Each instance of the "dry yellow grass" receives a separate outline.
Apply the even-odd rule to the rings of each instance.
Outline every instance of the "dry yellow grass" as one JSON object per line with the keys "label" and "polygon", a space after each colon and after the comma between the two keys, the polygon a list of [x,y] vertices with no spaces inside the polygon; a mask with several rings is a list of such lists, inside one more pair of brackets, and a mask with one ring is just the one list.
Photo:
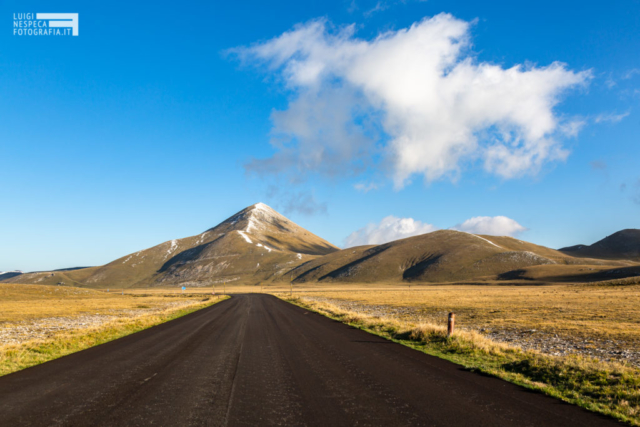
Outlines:
{"label": "dry yellow grass", "polygon": [[586,340],[595,338],[617,340],[640,351],[640,285],[617,286],[581,285],[513,286],[479,285],[430,285],[399,289],[382,288],[366,290],[350,288],[319,290],[300,290],[296,295],[328,298],[346,301],[353,301],[371,306],[387,306],[397,308],[408,308],[405,320],[422,321],[444,324],[448,312],[455,311],[459,327],[482,328],[513,328],[521,330],[531,329],[560,335],[580,337]]}
{"label": "dry yellow grass", "polygon": [[175,302],[186,302],[192,299],[202,299],[202,295],[194,295],[190,293],[182,294],[176,290],[156,292],[152,296],[136,297],[126,293],[122,296],[120,290],[110,292],[62,286],[29,285],[21,284],[0,284],[0,326],[6,322],[19,322],[54,317],[73,317],[88,314],[109,314],[132,310],[165,308]]}
{"label": "dry yellow grass", "polygon": [[222,300],[195,293],[158,292],[151,296],[124,295],[69,287],[30,285],[0,284],[0,376],[103,343],[178,317]]}

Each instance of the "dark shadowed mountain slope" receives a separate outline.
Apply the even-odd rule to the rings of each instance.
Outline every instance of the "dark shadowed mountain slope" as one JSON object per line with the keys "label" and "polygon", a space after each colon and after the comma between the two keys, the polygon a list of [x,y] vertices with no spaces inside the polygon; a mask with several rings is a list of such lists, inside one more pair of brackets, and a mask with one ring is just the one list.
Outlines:
{"label": "dark shadowed mountain slope", "polygon": [[0,281],[8,279],[19,276],[23,274],[23,272],[18,270],[14,270],[16,271],[0,272]]}
{"label": "dark shadowed mountain slope", "polygon": [[626,229],[617,232],[591,245],[577,245],[563,248],[559,250],[564,253],[576,257],[583,257],[609,259],[629,259],[640,260],[640,229]]}

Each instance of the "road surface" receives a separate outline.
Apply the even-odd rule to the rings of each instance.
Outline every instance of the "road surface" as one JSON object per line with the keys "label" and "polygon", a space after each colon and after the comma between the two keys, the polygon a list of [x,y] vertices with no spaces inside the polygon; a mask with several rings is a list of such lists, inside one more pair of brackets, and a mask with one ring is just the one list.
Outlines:
{"label": "road surface", "polygon": [[459,366],[382,339],[266,295],[241,295],[184,317],[120,339],[0,378],[0,426],[148,426],[261,426],[265,425],[324,426],[578,426],[615,425],[614,421],[500,380],[466,371]]}

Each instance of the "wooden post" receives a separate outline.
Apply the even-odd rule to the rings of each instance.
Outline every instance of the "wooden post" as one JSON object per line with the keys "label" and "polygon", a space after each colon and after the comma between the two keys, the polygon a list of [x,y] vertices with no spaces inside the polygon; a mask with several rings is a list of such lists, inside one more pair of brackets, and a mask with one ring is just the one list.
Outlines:
{"label": "wooden post", "polygon": [[453,334],[455,326],[455,313],[451,312],[448,316],[448,328],[447,335],[449,338]]}

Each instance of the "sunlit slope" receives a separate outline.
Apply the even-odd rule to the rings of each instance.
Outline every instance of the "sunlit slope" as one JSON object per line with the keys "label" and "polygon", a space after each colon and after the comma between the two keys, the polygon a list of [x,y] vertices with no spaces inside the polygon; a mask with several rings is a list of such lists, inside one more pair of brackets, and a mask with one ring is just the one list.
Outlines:
{"label": "sunlit slope", "polygon": [[337,251],[336,247],[292,222],[266,205],[260,203],[244,209],[223,222],[199,235],[168,241],[148,249],[127,255],[103,266],[65,272],[36,273],[21,275],[18,281],[22,283],[56,284],[60,282],[67,284],[104,288],[114,287],[188,285],[193,286],[206,286],[225,281],[238,281],[254,283],[283,275],[294,267],[318,256]]}
{"label": "sunlit slope", "polygon": [[505,273],[524,270],[533,267],[544,266],[552,272],[556,267],[577,264],[609,264],[613,267],[627,265],[613,262],[577,259],[552,249],[522,241],[509,237],[481,236],[450,230],[442,230],[375,246],[362,246],[339,251],[308,262],[294,269],[293,274],[295,282],[310,281],[363,282],[368,283],[384,281],[418,281],[441,282],[467,280],[483,278],[490,279],[500,279]]}

